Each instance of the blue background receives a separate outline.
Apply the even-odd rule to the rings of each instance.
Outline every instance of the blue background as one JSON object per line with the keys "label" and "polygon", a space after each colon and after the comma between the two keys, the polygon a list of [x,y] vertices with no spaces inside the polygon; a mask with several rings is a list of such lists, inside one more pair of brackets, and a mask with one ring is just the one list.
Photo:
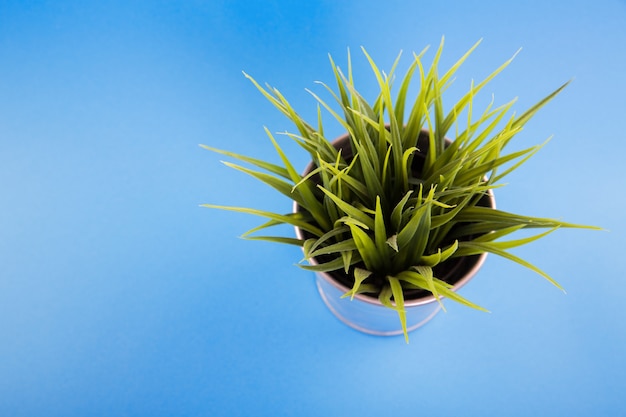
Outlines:
{"label": "blue background", "polygon": [[[626,336],[624,244],[624,119],[626,115],[626,1],[511,2],[413,1],[129,1],[0,1],[0,416],[381,416],[450,415],[459,416],[619,416],[625,409]],[[222,158],[198,147],[199,142],[276,161],[262,126],[278,132],[293,128],[241,74],[242,70],[279,88],[305,117],[315,117],[316,104],[305,88],[324,94],[315,80],[332,81],[328,53],[343,67],[350,47],[358,84],[370,99],[377,86],[359,49],[363,44],[382,68],[389,69],[399,50],[405,50],[400,72],[410,63],[410,52],[438,44],[443,34],[446,38],[442,67],[448,66],[481,37],[483,43],[464,66],[449,93],[451,99],[524,47],[511,66],[485,89],[482,99],[503,103],[517,96],[520,112],[569,79],[575,81],[528,125],[518,139],[521,146],[538,144],[553,134],[551,142],[513,176],[497,196],[500,209],[604,226],[609,232],[560,230],[540,242],[514,251],[552,274],[567,290],[566,296],[529,270],[493,256],[462,294],[493,311],[486,314],[448,303],[448,311],[411,335],[409,346],[400,337],[378,338],[352,331],[330,315],[316,293],[313,275],[294,266],[302,257],[298,249],[236,238],[260,219],[201,208],[201,203],[244,205],[289,212],[290,202],[218,162]],[[285,143],[297,166],[305,167],[308,157]],[[342,129],[330,123],[327,136],[338,136]]]}

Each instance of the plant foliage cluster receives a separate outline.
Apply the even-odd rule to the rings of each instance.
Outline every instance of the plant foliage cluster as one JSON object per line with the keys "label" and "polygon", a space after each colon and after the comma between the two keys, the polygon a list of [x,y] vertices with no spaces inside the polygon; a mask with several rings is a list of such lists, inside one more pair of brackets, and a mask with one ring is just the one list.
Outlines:
{"label": "plant foliage cluster", "polygon": [[[316,259],[310,264],[301,266],[309,270],[349,274],[352,288],[344,295],[350,297],[363,293],[377,297],[383,305],[397,311],[406,335],[405,296],[408,290],[419,289],[430,292],[437,300],[446,297],[474,308],[483,309],[455,293],[452,284],[433,273],[436,266],[452,258],[488,253],[499,255],[533,270],[561,289],[560,285],[542,270],[511,253],[509,249],[535,241],[560,227],[585,227],[550,219],[519,215],[478,204],[491,190],[501,185],[501,180],[539,150],[542,144],[506,153],[505,149],[537,111],[561,91],[565,84],[518,116],[511,110],[515,100],[499,106],[492,102],[479,112],[474,107],[475,96],[513,60],[508,60],[479,83],[472,83],[459,100],[446,110],[442,97],[461,65],[478,45],[477,43],[444,73],[438,69],[443,46],[443,40],[429,66],[423,64],[424,51],[413,55],[413,62],[399,82],[397,94],[392,94],[395,70],[400,60],[400,54],[388,73],[383,73],[363,48],[379,88],[378,96],[370,103],[356,90],[349,53],[346,74],[330,59],[336,82],[336,90],[321,82],[335,102],[334,107],[310,91],[318,104],[318,119],[312,125],[302,119],[278,89],[261,85],[244,73],[267,99],[294,123],[298,133],[284,133],[309,153],[314,169],[302,174],[290,161],[271,132],[265,129],[280,158],[282,165],[206,146],[210,150],[232,157],[246,165],[224,162],[229,166],[252,176],[294,200],[299,208],[296,212],[281,214],[256,209],[213,205],[206,206],[258,215],[268,220],[247,233],[246,237],[302,246],[306,259]],[[349,147],[337,147],[325,136],[322,118],[322,107],[343,126],[349,138]],[[304,232],[306,239],[279,236],[260,236],[251,234],[279,224],[290,224]],[[530,228],[543,230],[533,235],[510,240],[501,239],[514,232]],[[410,84],[416,77],[419,84],[415,97],[409,98]],[[426,143],[418,143],[419,134],[426,135]]]}

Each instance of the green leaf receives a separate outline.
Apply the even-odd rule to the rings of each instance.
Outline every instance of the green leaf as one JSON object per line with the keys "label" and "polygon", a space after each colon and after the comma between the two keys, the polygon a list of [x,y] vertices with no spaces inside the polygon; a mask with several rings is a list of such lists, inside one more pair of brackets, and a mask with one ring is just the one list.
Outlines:
{"label": "green leaf", "polygon": [[[378,82],[380,90],[380,94],[384,105],[387,109],[390,117],[390,122],[392,154],[392,158],[395,162],[392,168],[395,168],[395,178],[402,178],[401,162],[402,158],[402,145],[400,131],[400,127],[394,117],[393,106],[393,102],[391,96],[391,90],[389,78],[384,76],[377,66],[374,61],[363,47],[362,50],[367,59],[374,74]],[[378,192],[378,196],[384,193]]]}
{"label": "green leaf", "polygon": [[458,256],[477,254],[488,252],[505,258],[524,266],[542,276],[556,287],[565,292],[562,286],[555,280],[542,270],[530,263],[502,249],[502,245],[497,245],[504,242],[461,242],[460,245]]}
{"label": "green leaf", "polygon": [[321,167],[311,173],[313,175],[318,172],[323,170],[334,176],[328,185],[334,185],[339,182],[347,186],[352,191],[359,195],[360,200],[366,200],[370,198],[367,186],[354,177],[349,174],[358,158],[354,158],[350,165],[342,169],[336,167],[321,160]]}
{"label": "green leaf", "polygon": [[317,239],[308,239],[312,241],[311,245],[305,246],[304,253],[310,253],[315,251],[319,247],[328,243],[326,242],[339,240],[340,241],[345,239],[341,235],[349,233],[349,228],[344,226],[345,227],[337,227],[327,232]]}
{"label": "green leaf", "polygon": [[560,93],[571,81],[571,80],[565,83],[534,105],[519,117],[515,121],[514,126],[523,126],[536,112]]}
{"label": "green leaf", "polygon": [[[331,272],[340,270],[344,268],[344,260],[340,257],[331,261],[323,263],[313,264],[305,265],[307,264],[300,264],[299,267],[306,270],[316,272]],[[352,256],[351,265],[354,265],[360,262],[361,260],[357,252]]]}
{"label": "green leaf", "polygon": [[397,239],[397,244],[400,250],[401,260],[407,263],[415,262],[422,257],[427,246],[430,232],[431,218],[431,201],[434,190],[431,190],[428,199],[419,207],[414,210],[408,223],[399,231]]}
{"label": "green leaf", "polygon": [[438,248],[437,253],[429,255],[421,256],[420,263],[424,265],[429,267],[433,267],[445,261],[451,257],[455,253],[458,248],[458,239],[453,244],[448,247],[442,252],[441,248]]}
{"label": "green leaf", "polygon": [[271,93],[264,88],[250,76],[247,73],[243,72],[244,76],[251,81],[254,85],[262,94],[269,101],[282,113],[290,119],[296,125],[303,137],[310,137],[310,134],[315,130],[307,124],[304,120],[299,117],[295,111],[281,94],[275,89],[268,86],[268,88],[272,91]]}
{"label": "green leaf", "polygon": [[294,200],[303,207],[307,207],[306,202],[301,198],[299,194],[292,193],[292,185],[289,183],[269,174],[263,172],[257,171],[229,162],[222,162],[229,167],[245,173],[268,185],[289,198]]}
{"label": "green leaf", "polygon": [[410,170],[409,161],[412,157],[414,153],[420,150],[416,147],[412,147],[404,151],[402,158],[402,167],[401,172],[402,170],[403,189],[408,189],[408,182],[409,178],[408,177]]}
{"label": "green leaf", "polygon": [[351,205],[329,191],[322,187],[318,186],[320,190],[321,190],[347,215],[359,221],[364,224],[369,228],[374,229],[374,223],[373,219],[362,211]]}
{"label": "green leaf", "polygon": [[432,268],[429,266],[421,265],[417,265],[412,268],[425,280],[428,291],[429,290],[440,305],[443,310],[446,311],[436,286],[435,283]]}
{"label": "green leaf", "polygon": [[307,151],[313,160],[318,160],[331,161],[335,159],[338,153],[338,150],[334,148],[332,144],[321,134],[318,132],[312,132],[310,136],[306,137],[288,132],[280,132],[278,133],[288,137],[294,141],[306,151]]}
{"label": "green leaf", "polygon": [[341,223],[347,226],[347,225],[351,224],[363,228],[361,229],[369,230],[370,228],[366,224],[348,216],[344,216],[344,217],[339,218],[336,223],[337,224]]}
{"label": "green leaf", "polygon": [[[529,148],[529,152],[526,155],[513,165],[509,167],[506,171],[500,174],[496,175],[492,175],[490,179],[490,183],[494,183],[499,181],[503,178],[510,173],[514,171],[522,165],[529,159],[534,155],[546,144],[547,144],[550,138],[542,144]],[[495,174],[495,169],[493,173]]]}
{"label": "green leaf", "polygon": [[421,62],[421,55],[414,54],[414,62],[420,74],[420,85],[422,86],[419,90],[410,112],[409,118],[404,129],[403,136],[404,134],[403,145],[406,146],[415,146],[424,122],[424,117],[428,110],[427,95],[428,90],[426,87],[431,82],[426,80],[424,68]]}
{"label": "green leaf", "polygon": [[284,237],[278,236],[243,236],[244,239],[249,240],[253,240],[266,241],[275,243],[288,244],[298,246],[303,246],[304,242],[305,241],[295,238]]}
{"label": "green leaf", "polygon": [[208,204],[203,204],[202,207],[225,210],[229,211],[245,213],[268,218],[284,224],[289,224],[309,232],[316,236],[321,236],[324,234],[319,228],[308,222],[302,220],[301,216],[293,215],[282,215],[275,213],[249,208],[238,207]]}
{"label": "green leaf", "polygon": [[[445,84],[451,79],[460,67],[467,59],[480,44],[482,41],[482,39],[479,39],[462,57],[455,62],[445,74],[441,77],[441,81]],[[440,48],[441,50],[443,47],[444,39],[442,37]]]}
{"label": "green leaf", "polygon": [[469,192],[461,193],[460,197],[462,200],[454,207],[444,207],[447,208],[451,208],[452,210],[447,211],[442,214],[434,215],[431,220],[431,229],[435,229],[440,228],[451,222],[458,221],[458,216],[467,206],[467,205],[490,187],[475,185],[467,188]]}
{"label": "green leaf", "polygon": [[392,292],[395,304],[395,308],[398,314],[400,320],[406,342],[408,345],[409,341],[407,329],[406,312],[404,305],[404,296],[402,287],[398,279],[391,276],[387,276],[388,281]]}
{"label": "green leaf", "polygon": [[[519,52],[519,49],[512,57],[494,71],[480,83],[474,87],[470,89],[470,91],[456,103],[451,112],[448,114],[443,122],[441,127],[444,133],[448,131],[452,124],[456,119],[458,114],[471,102],[476,93],[482,89],[486,85],[497,75],[511,63]],[[463,57],[462,60],[465,60],[470,53],[477,47],[480,42],[479,40]],[[445,79],[449,78],[448,74],[441,79]],[[458,64],[454,66],[458,68]]]}
{"label": "green leaf", "polygon": [[347,275],[349,273],[349,269],[352,264],[352,260],[354,252],[356,251],[343,251],[345,252],[341,252],[342,261],[343,261],[344,271]]}
{"label": "green leaf", "polygon": [[356,244],[354,239],[350,239],[342,241],[319,248],[312,252],[305,253],[305,257],[308,258],[316,257],[322,255],[344,252],[356,250],[357,248]]}
{"label": "green leaf", "polygon": [[393,310],[396,310],[396,308],[391,302],[391,298],[393,294],[390,286],[386,285],[380,290],[378,298],[382,305]]}
{"label": "green leaf", "polygon": [[406,204],[413,191],[409,190],[393,209],[391,216],[391,224],[394,231],[399,231],[401,227],[402,215],[405,209]]}
{"label": "green leaf", "polygon": [[[301,183],[294,194],[294,189],[292,186],[291,197],[298,202],[302,202],[302,206],[306,208],[308,212],[312,215],[321,228],[326,229],[330,229],[330,223],[328,217],[324,211],[323,207],[313,192],[309,183]],[[287,171],[290,178],[294,183],[298,183],[302,177],[295,169],[269,130],[265,128],[266,133],[270,139],[282,161]],[[298,197],[294,196],[295,193]]]}
{"label": "green leaf", "polygon": [[[433,283],[439,295],[471,308],[482,311],[487,312],[487,310],[468,300],[458,294],[452,290],[450,285],[445,282],[433,277]],[[417,288],[419,288],[430,291],[429,286],[430,285],[426,278],[417,272],[413,271],[404,271],[396,275],[397,278],[413,285]]]}
{"label": "green leaf", "polygon": [[502,223],[508,226],[513,226],[519,224],[523,224],[527,227],[532,227],[551,228],[556,227],[575,228],[579,228],[597,230],[603,230],[598,227],[564,222],[552,219],[520,215],[506,212],[501,210],[477,206],[472,207],[467,207],[458,214],[455,220],[459,222],[474,223],[481,223],[485,222]]}
{"label": "green leaf", "polygon": [[379,196],[377,196],[376,201],[376,207],[374,221],[375,225],[374,230],[374,237],[377,251],[381,254],[384,260],[384,264],[385,268],[389,268],[389,257],[385,256],[388,252],[387,231],[386,233],[385,221],[382,210]]}
{"label": "green leaf", "polygon": [[397,234],[395,234],[393,235],[387,239],[386,243],[396,252],[398,252],[399,251],[397,243]]}
{"label": "green leaf", "polygon": [[485,312],[489,312],[488,310],[472,302],[461,296],[446,285],[446,283],[436,278],[434,278],[435,285],[440,295],[461,304],[474,309]]}
{"label": "green leaf", "polygon": [[362,229],[355,225],[349,224],[352,235],[358,251],[367,269],[372,271],[379,270],[384,264],[383,256],[378,250],[373,240]]}
{"label": "green leaf", "polygon": [[283,167],[273,164],[254,158],[250,157],[240,154],[219,149],[209,146],[200,144],[199,146],[205,149],[213,152],[222,154],[236,159],[251,164],[285,178],[290,180],[290,177],[286,169]]}
{"label": "green leaf", "polygon": [[359,289],[363,281],[373,274],[372,272],[365,270],[361,268],[355,268],[354,273],[354,277],[355,281],[352,289],[344,294],[340,297],[342,298],[350,297],[353,301],[355,295],[359,294]]}
{"label": "green leaf", "polygon": [[[241,237],[246,238],[253,233],[255,233],[259,231],[267,228],[284,224],[285,223],[275,220],[270,220],[266,222],[245,232]],[[302,213],[298,213],[299,218],[304,221],[308,221],[309,219],[305,217],[306,216]]]}
{"label": "green leaf", "polygon": [[[410,83],[412,79],[414,72],[418,65],[418,59],[414,59],[413,63],[411,65],[408,69],[404,77],[397,95],[395,107],[395,117],[399,126],[403,126],[404,124],[403,120],[404,120],[406,100],[407,95]],[[422,52],[419,56],[423,55],[425,53],[426,49],[422,51]]]}

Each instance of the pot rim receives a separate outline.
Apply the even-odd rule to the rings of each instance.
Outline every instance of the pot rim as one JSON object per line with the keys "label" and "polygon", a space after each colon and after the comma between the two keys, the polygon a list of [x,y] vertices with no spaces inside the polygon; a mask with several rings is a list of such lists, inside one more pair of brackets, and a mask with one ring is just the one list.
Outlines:
{"label": "pot rim", "polygon": [[[488,254],[486,252],[479,255],[475,255],[463,257],[458,257],[460,263],[463,258],[468,258],[475,257],[469,268],[461,264],[461,268],[467,268],[467,271],[453,284],[452,291],[456,291],[461,288],[474,277],[485,261]],[[437,301],[436,297],[431,294],[425,296],[413,299],[409,298],[404,300],[405,307],[412,307],[429,304]],[[346,293],[352,290],[339,282],[329,272],[318,272],[314,272],[336,288]],[[367,303],[379,306],[384,307],[378,298],[363,294],[355,294],[354,298]],[[490,207],[494,209],[497,207],[493,190],[489,189],[487,193],[490,203]],[[335,145],[349,138],[349,134],[347,133],[335,139],[331,143]],[[294,227],[298,239],[302,240],[306,239],[301,228]],[[310,161],[303,172],[307,173],[313,170],[313,161]],[[293,213],[297,213],[300,207],[296,201],[293,201],[292,209]],[[311,265],[320,265],[315,258],[306,258]],[[422,129],[420,133],[428,133],[428,130]],[[446,142],[451,143],[450,139],[446,138]],[[441,300],[446,297],[440,296]]]}

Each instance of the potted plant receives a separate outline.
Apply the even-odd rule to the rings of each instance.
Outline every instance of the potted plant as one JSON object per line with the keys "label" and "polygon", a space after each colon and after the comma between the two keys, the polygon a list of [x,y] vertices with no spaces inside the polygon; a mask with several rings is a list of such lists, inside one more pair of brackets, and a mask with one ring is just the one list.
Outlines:
{"label": "potted plant", "polygon": [[[455,292],[478,270],[487,253],[499,255],[531,269],[559,288],[559,284],[542,270],[510,253],[509,249],[532,242],[561,227],[588,227],[550,219],[520,215],[494,208],[493,190],[501,185],[500,181],[538,151],[542,144],[505,154],[506,147],[535,113],[562,90],[566,83],[520,115],[510,113],[514,101],[498,106],[491,104],[478,113],[474,105],[474,96],[511,62],[512,57],[479,83],[472,82],[467,92],[446,111],[442,97],[458,69],[480,42],[476,44],[449,69],[440,75],[438,65],[443,46],[443,40],[429,67],[422,62],[426,49],[417,55],[400,81],[398,93],[392,97],[392,85],[400,54],[387,75],[381,71],[363,48],[379,87],[378,96],[370,103],[355,88],[349,53],[347,74],[330,59],[337,86],[336,91],[321,82],[335,100],[339,111],[311,91],[318,104],[318,119],[314,124],[304,121],[277,89],[261,85],[244,73],[267,99],[296,125],[298,133],[284,133],[310,154],[311,162],[302,173],[293,165],[269,130],[265,129],[281,160],[281,165],[203,145],[207,149],[235,158],[251,167],[225,162],[231,167],[250,175],[292,199],[295,204],[291,213],[276,213],[247,208],[208,204],[204,206],[263,216],[267,221],[243,235],[249,238],[301,246],[309,263],[300,266],[317,273],[318,288],[329,308],[340,318],[357,329],[376,334],[404,334],[408,343],[408,331],[427,321],[441,306],[444,297],[478,309],[483,309]],[[327,139],[322,120],[322,106],[340,123],[347,133],[335,141]],[[296,227],[296,236],[260,236],[252,234],[281,223]],[[510,233],[532,228],[544,230],[537,234],[502,241]],[[410,82],[416,76],[420,83],[415,97],[409,98]]]}

